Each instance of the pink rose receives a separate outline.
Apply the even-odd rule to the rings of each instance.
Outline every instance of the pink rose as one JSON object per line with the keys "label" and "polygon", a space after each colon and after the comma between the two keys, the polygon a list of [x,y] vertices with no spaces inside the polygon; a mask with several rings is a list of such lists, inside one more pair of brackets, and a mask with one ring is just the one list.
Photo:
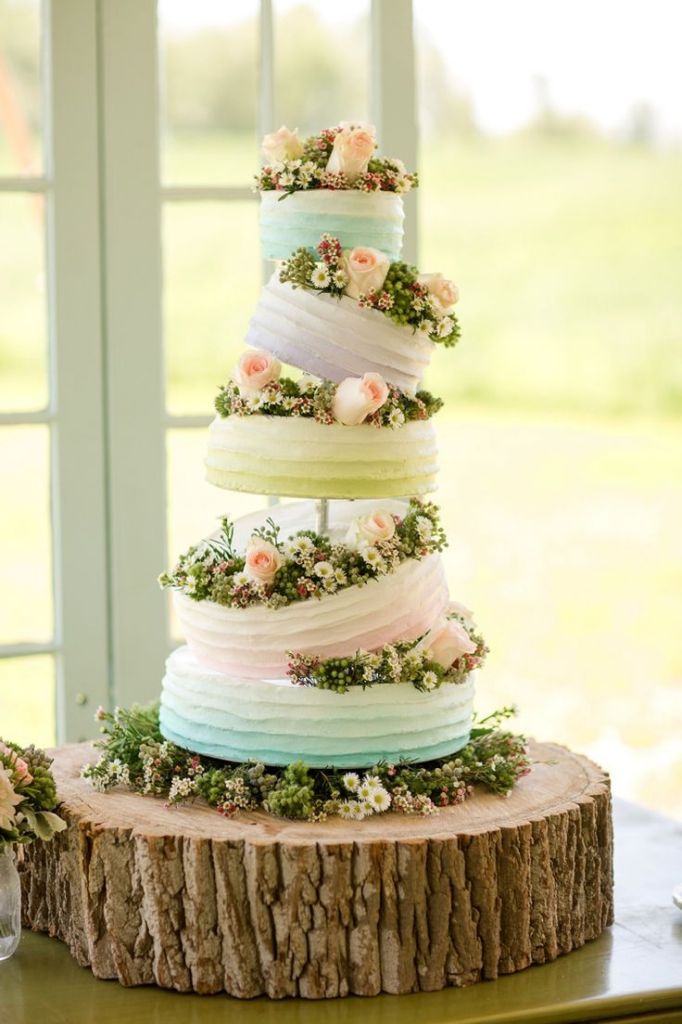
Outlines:
{"label": "pink rose", "polygon": [[23,783],[29,784],[33,781],[33,777],[30,772],[26,761],[18,755],[13,749],[9,747],[0,740],[0,753],[6,757],[11,767]]}
{"label": "pink rose", "polygon": [[382,510],[376,510],[370,514],[358,517],[350,524],[346,537],[346,543],[353,547],[360,547],[366,545],[374,545],[378,542],[390,540],[395,532],[395,520],[391,514]]}
{"label": "pink rose", "polygon": [[348,278],[348,284],[345,289],[345,293],[350,297],[357,298],[374,290],[378,291],[382,288],[390,266],[390,260],[385,254],[378,250],[367,247],[356,247],[349,251],[344,251],[341,264]]}
{"label": "pink rose", "polygon": [[471,640],[465,628],[459,623],[454,620],[448,620],[433,627],[419,643],[419,648],[426,651],[427,657],[445,669],[450,668],[457,659],[465,654],[473,654],[477,647]]}
{"label": "pink rose", "polygon": [[262,152],[268,164],[289,160],[299,159],[303,153],[303,145],[296,132],[289,130],[286,126],[282,126],[278,131],[265,135],[262,144]]}
{"label": "pink rose", "polygon": [[368,165],[376,147],[375,129],[372,125],[352,124],[344,121],[334,140],[333,147],[326,168],[327,172],[344,173],[350,183],[353,183],[356,179],[367,171]]}
{"label": "pink rose", "polygon": [[282,565],[284,560],[282,554],[273,544],[253,535],[246,549],[244,572],[253,579],[266,584],[271,583],[277,571]]}
{"label": "pink rose", "polygon": [[269,383],[278,379],[281,372],[281,363],[267,352],[259,350],[249,350],[241,356],[232,376],[242,391],[249,392],[259,391]]}
{"label": "pink rose", "polygon": [[418,277],[419,283],[425,285],[433,301],[437,315],[444,316],[452,309],[459,299],[459,290],[453,282],[447,279],[440,273],[423,274]]}
{"label": "pink rose", "polygon": [[336,421],[345,425],[356,425],[361,423],[383,405],[388,397],[388,387],[382,376],[376,373],[368,372],[361,378],[347,378],[338,385],[332,401],[332,413]]}

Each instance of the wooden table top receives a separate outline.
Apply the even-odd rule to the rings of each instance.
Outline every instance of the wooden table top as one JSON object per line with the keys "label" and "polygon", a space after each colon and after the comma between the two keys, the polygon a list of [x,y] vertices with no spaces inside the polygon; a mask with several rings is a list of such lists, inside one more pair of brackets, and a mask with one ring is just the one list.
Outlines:
{"label": "wooden table top", "polygon": [[356,997],[318,1002],[300,1000],[277,1002],[261,999],[245,1002],[225,996],[181,995],[152,987],[125,989],[119,983],[96,980],[88,970],[77,966],[62,943],[42,935],[25,933],[16,956],[0,965],[0,1024],[194,1024],[253,1024],[399,1024],[498,1024],[606,1021],[682,1024],[682,912],[672,905],[671,889],[682,881],[682,823],[675,823],[636,806],[616,801],[616,923],[604,936],[556,962],[463,989],[403,996]]}

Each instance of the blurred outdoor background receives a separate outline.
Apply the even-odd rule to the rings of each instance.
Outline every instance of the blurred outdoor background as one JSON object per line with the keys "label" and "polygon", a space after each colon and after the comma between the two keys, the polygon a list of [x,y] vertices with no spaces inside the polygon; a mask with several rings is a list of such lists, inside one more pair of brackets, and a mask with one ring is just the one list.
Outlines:
{"label": "blurred outdoor background", "polygon": [[[447,560],[453,596],[473,608],[492,650],[477,696],[481,711],[515,702],[522,730],[585,750],[612,772],[616,792],[682,818],[682,61],[682,6],[674,0],[599,1],[414,0],[420,141],[419,263],[422,270],[442,270],[460,285],[462,340],[456,351],[438,351],[427,384],[448,403],[437,419],[443,469],[439,495],[450,539]],[[167,185],[249,185],[257,160],[257,3],[160,0],[161,175]],[[260,284],[256,202],[246,200],[227,203],[167,203],[163,210],[164,316],[168,410],[183,414],[209,413],[216,388],[237,358]],[[306,132],[369,113],[369,0],[295,3],[275,0],[275,85],[277,121]],[[47,427],[0,428],[0,643],[49,638],[52,630]],[[41,199],[0,194],[0,410],[39,409],[48,399]],[[41,170],[38,4],[25,0],[0,0],[0,176]],[[202,482],[203,430],[169,431],[169,558],[213,528],[217,514],[258,508],[263,499],[222,494]],[[0,733],[48,743],[54,736],[52,656],[0,660]]]}

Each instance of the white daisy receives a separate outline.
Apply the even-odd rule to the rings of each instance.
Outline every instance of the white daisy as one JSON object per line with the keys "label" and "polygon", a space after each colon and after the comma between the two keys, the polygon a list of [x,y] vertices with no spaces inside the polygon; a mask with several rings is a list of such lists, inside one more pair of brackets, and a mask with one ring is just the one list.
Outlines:
{"label": "white daisy", "polygon": [[331,278],[327,266],[323,263],[317,262],[310,276],[310,280],[315,287],[321,289],[327,287],[330,283]]}
{"label": "white daisy", "polygon": [[361,820],[366,817],[366,813],[361,803],[356,800],[352,800],[354,801],[350,801],[351,809],[351,816],[353,820]]}
{"label": "white daisy", "polygon": [[366,774],[363,780],[363,784],[369,787],[372,791],[382,787],[381,781],[378,776]]}
{"label": "white daisy", "polygon": [[383,558],[377,549],[372,546],[363,546],[360,553],[365,562],[370,566],[374,568],[379,569],[383,563]]}
{"label": "white daisy", "polygon": [[389,426],[394,429],[398,428],[405,423],[405,416],[403,412],[400,408],[397,407],[392,409],[388,418]]}
{"label": "white daisy", "polygon": [[359,784],[359,777],[357,773],[353,772],[348,772],[343,775],[342,780],[344,787],[350,792],[356,792]]}
{"label": "white daisy", "polygon": [[339,288],[344,288],[348,283],[348,276],[344,270],[339,269],[334,273],[333,277],[333,281],[335,285]]}
{"label": "white daisy", "polygon": [[367,782],[367,778],[364,778],[358,787],[357,792],[358,798],[363,801],[368,801],[370,799],[375,787]]}
{"label": "white daisy", "polygon": [[422,678],[422,682],[426,689],[429,690],[436,688],[438,685],[438,678],[435,672],[429,670],[425,672]]}
{"label": "white daisy", "polygon": [[338,812],[340,817],[346,820],[350,820],[354,817],[353,813],[353,809],[352,805],[356,802],[349,800],[344,800],[339,805]]}
{"label": "white daisy", "polygon": [[433,524],[430,519],[425,516],[417,516],[416,523],[417,531],[420,539],[424,542],[429,541],[433,534]]}
{"label": "white daisy", "polygon": [[287,171],[288,172],[281,173],[279,177],[279,183],[284,189],[293,185],[295,179],[293,174]]}
{"label": "white daisy", "polygon": [[382,786],[378,786],[373,792],[369,802],[371,803],[373,811],[379,813],[388,810],[391,804],[391,797],[387,790]]}
{"label": "white daisy", "polygon": [[232,582],[234,587],[240,587],[249,584],[251,581],[249,576],[244,572],[239,572],[234,574],[232,578]]}
{"label": "white daisy", "polygon": [[448,336],[452,331],[454,327],[454,323],[451,317],[445,316],[439,322],[437,330],[438,337],[443,338]]}
{"label": "white daisy", "polygon": [[296,539],[297,549],[302,553],[308,553],[314,550],[315,545],[309,536],[301,536]]}
{"label": "white daisy", "polygon": [[321,561],[315,564],[314,573],[323,580],[332,579],[334,578],[334,566],[328,561]]}
{"label": "white daisy", "polygon": [[337,568],[334,573],[337,584],[341,586],[345,585],[347,582],[347,577],[345,573],[341,568]]}

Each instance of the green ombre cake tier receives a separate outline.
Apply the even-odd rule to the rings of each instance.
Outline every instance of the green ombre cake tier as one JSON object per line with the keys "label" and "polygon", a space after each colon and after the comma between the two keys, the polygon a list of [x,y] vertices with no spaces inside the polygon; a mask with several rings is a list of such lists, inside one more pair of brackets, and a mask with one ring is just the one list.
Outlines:
{"label": "green ombre cake tier", "polygon": [[344,248],[352,249],[357,246],[368,246],[383,251],[393,260],[399,259],[402,247],[404,213],[402,196],[393,192],[376,192],[368,193],[356,190],[311,189],[290,194],[280,191],[266,191],[261,193],[260,229],[263,258],[276,260],[287,259],[298,247],[315,248],[322,234],[329,234],[339,239]]}
{"label": "green ombre cake tier", "polygon": [[435,432],[431,420],[411,421],[396,429],[363,423],[356,426],[320,423],[310,418],[259,415],[216,417],[210,428],[206,465],[208,482],[222,488],[261,494],[318,498],[381,498],[424,495],[436,489],[437,453]]}

